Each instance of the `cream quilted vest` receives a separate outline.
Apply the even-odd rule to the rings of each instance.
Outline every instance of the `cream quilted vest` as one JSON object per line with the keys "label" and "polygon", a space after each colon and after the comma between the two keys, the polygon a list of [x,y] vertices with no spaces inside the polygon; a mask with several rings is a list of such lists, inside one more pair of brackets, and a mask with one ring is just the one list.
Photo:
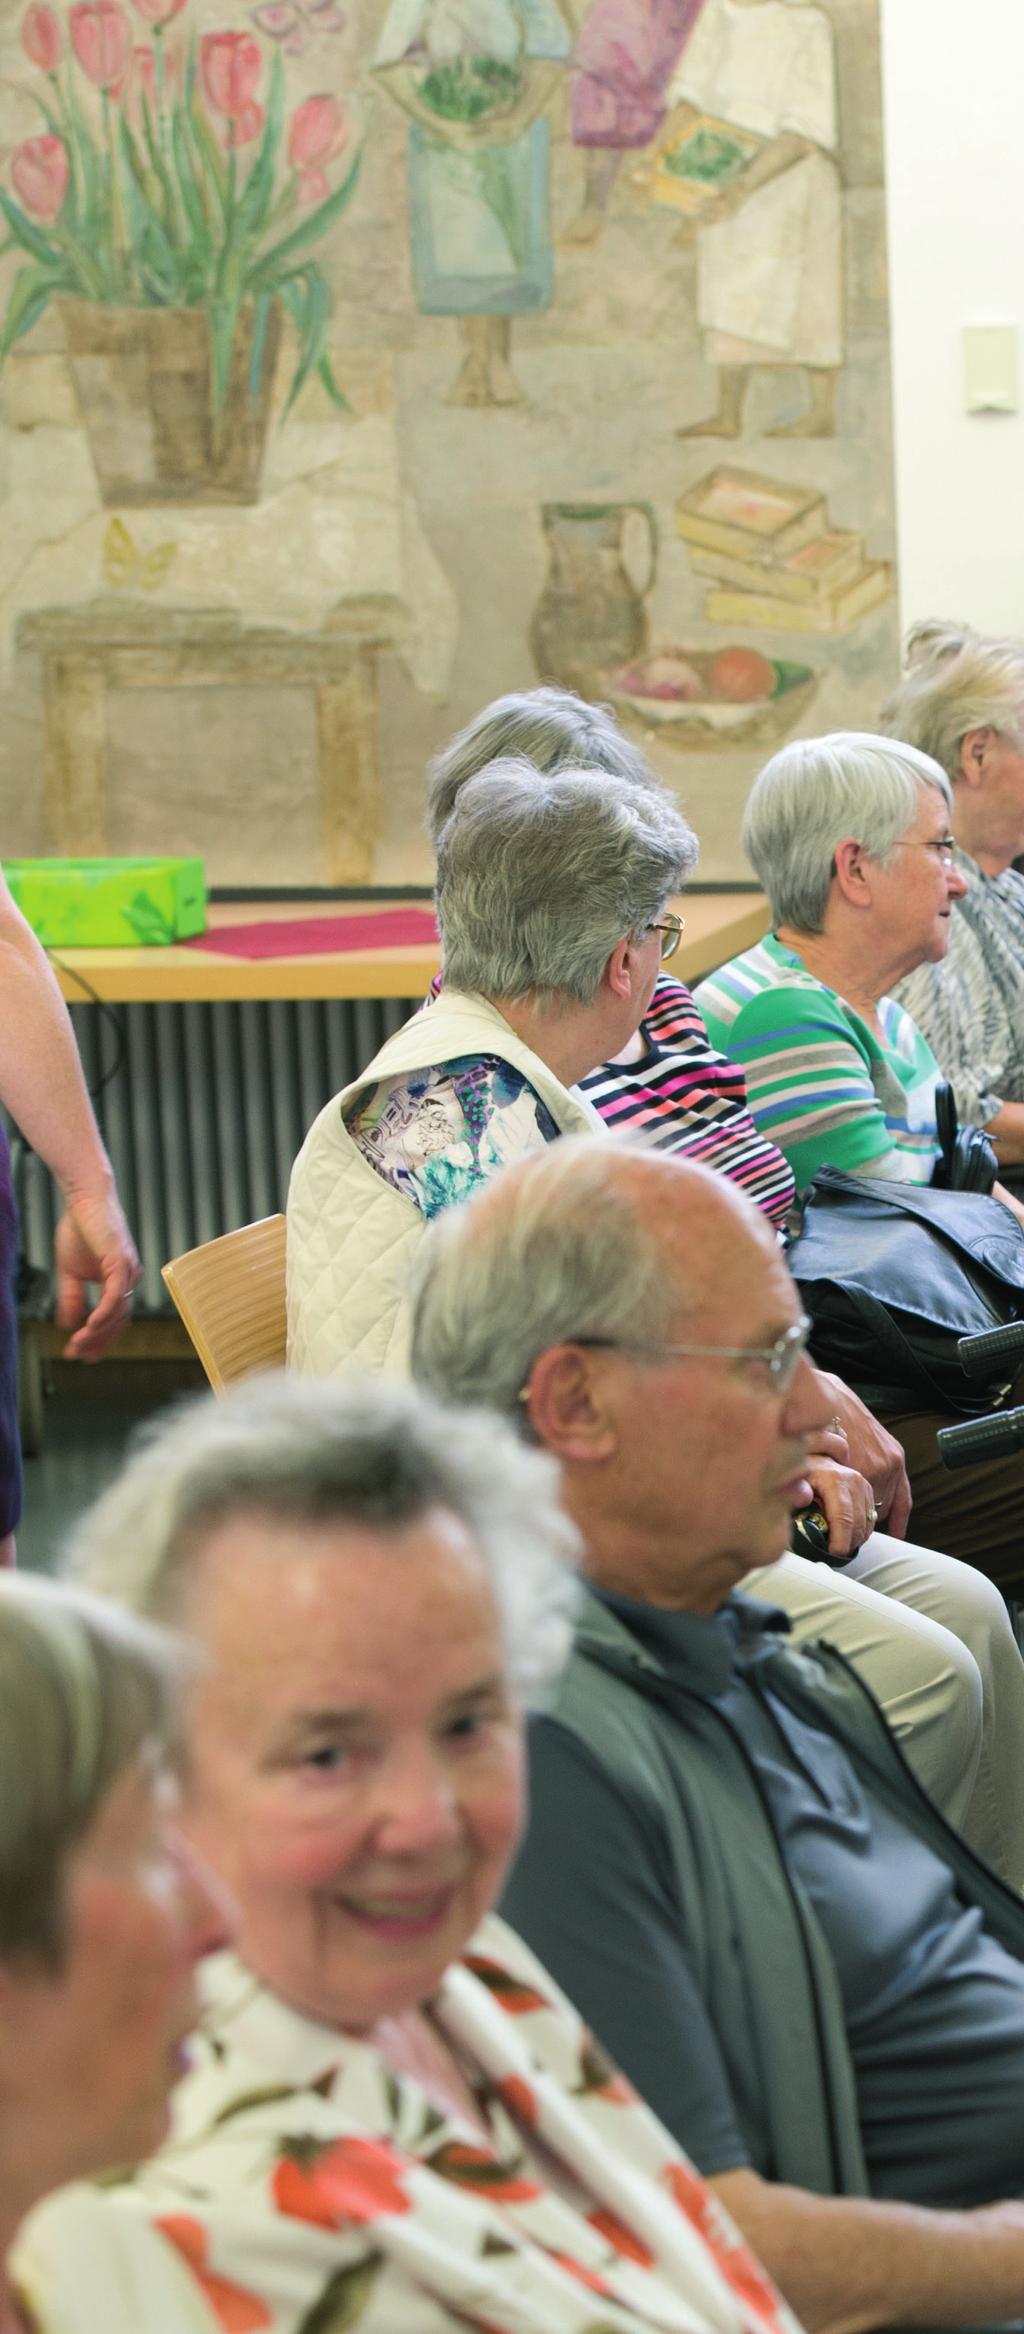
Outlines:
{"label": "cream quilted vest", "polygon": [[426,1226],[417,1205],[384,1181],[353,1141],[344,1122],[360,1095],[380,1079],[397,1077],[464,1055],[492,1055],[522,1071],[563,1132],[603,1132],[603,1122],[583,1098],[561,1085],[540,1059],[518,1039],[498,1011],[479,996],[442,991],[433,1007],[417,1014],[386,1043],[356,1081],[329,1102],[313,1124],[292,1170],[287,1211],[288,1366],[327,1378],[353,1371],[399,1376],[407,1371],[410,1325],[406,1286],[412,1253]]}

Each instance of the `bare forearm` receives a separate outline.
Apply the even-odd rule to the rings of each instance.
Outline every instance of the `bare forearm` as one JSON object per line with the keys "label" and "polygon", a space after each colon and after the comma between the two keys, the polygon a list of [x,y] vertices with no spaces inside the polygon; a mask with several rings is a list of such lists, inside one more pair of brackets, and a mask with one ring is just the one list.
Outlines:
{"label": "bare forearm", "polygon": [[997,1180],[993,1185],[991,1196],[1005,1206],[1017,1219],[1024,1228],[1024,1205],[1004,1186]]}
{"label": "bare forearm", "polygon": [[42,948],[11,902],[5,886],[0,893],[0,1098],[28,1142],[52,1171],[66,1198],[109,1179],[109,1166],[89,1100],[71,1022],[54,975]]}
{"label": "bare forearm", "polygon": [[779,177],[814,150],[810,142],[796,133],[785,132],[763,147],[752,159],[736,182],[737,193],[744,199]]}
{"label": "bare forearm", "polygon": [[985,1126],[984,1131],[993,1143],[999,1162],[1002,1166],[1014,1167],[1024,1163],[1024,1103],[1004,1102]]}
{"label": "bare forearm", "polygon": [[1016,2319],[1024,2307],[1024,2205],[1008,2202],[969,2212],[939,2212],[914,2206],[863,2199],[823,2198],[799,2189],[766,2183],[748,2169],[715,2176],[712,2186],[810,2334],[860,2334],[880,2326],[959,2326]]}

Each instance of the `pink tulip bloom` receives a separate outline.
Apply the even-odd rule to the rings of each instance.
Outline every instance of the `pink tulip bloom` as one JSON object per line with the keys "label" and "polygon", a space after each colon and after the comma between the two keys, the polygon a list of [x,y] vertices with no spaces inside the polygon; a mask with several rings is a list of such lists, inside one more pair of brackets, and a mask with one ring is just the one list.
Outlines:
{"label": "pink tulip bloom", "polygon": [[69,22],[73,49],[81,68],[100,89],[107,91],[116,89],[126,66],[131,40],[129,21],[116,0],[80,0],[80,4],[71,8]]}
{"label": "pink tulip bloom", "polygon": [[326,200],[330,192],[330,183],[325,172],[317,167],[299,174],[297,184],[297,195],[299,203],[303,207],[312,206]]}
{"label": "pink tulip bloom", "polygon": [[225,31],[204,36],[201,43],[200,68],[204,93],[209,104],[232,121],[239,119],[255,99],[262,65],[262,53],[257,40],[240,31]]}
{"label": "pink tulip bloom", "polygon": [[229,148],[237,149],[253,142],[260,134],[264,126],[265,114],[263,107],[254,101],[246,100],[228,125],[226,141]]}
{"label": "pink tulip bloom", "polygon": [[340,153],[348,138],[348,120],[345,111],[332,95],[312,95],[300,104],[293,115],[289,132],[288,155],[291,166],[301,172],[320,170]]}
{"label": "pink tulip bloom", "polygon": [[168,24],[186,5],[186,0],[132,0],[139,15],[149,24],[157,28],[161,28]]}
{"label": "pink tulip bloom", "polygon": [[43,4],[34,4],[28,8],[22,24],[22,43],[29,60],[49,74],[54,72],[59,64],[62,52],[62,39],[58,21],[52,9]]}
{"label": "pink tulip bloom", "polygon": [[62,140],[55,135],[47,134],[30,138],[17,148],[12,158],[11,173],[15,190],[26,210],[47,223],[54,221],[61,210],[67,190],[69,174],[68,156]]}

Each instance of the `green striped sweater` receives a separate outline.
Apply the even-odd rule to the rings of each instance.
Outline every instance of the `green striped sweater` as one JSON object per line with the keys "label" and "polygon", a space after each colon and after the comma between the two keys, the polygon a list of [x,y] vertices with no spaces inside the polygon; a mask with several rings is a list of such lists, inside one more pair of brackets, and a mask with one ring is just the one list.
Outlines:
{"label": "green striped sweater", "polygon": [[819,1168],[827,1165],[850,1172],[894,1174],[911,1183],[928,1184],[936,1158],[935,1087],[940,1073],[931,1049],[905,1010],[892,998],[883,999],[878,1010],[885,1037],[881,1041],[854,1010],[805,969],[796,953],[771,935],[705,980],[694,993],[714,1043],[745,1070],[750,1112],[759,1130],[782,1150],[793,1169],[798,1191],[803,1191]]}

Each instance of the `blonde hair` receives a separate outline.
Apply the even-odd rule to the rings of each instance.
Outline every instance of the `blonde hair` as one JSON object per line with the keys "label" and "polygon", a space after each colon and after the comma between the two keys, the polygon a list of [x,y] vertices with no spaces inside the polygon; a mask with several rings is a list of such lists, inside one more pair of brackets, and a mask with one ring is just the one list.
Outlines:
{"label": "blonde hair", "polygon": [[960,751],[964,737],[976,729],[989,728],[1019,744],[1024,730],[1024,644],[1013,639],[980,635],[967,626],[932,618],[912,626],[905,642],[905,673],[881,712],[881,726],[886,733],[918,748],[939,763],[954,782],[961,776]]}

